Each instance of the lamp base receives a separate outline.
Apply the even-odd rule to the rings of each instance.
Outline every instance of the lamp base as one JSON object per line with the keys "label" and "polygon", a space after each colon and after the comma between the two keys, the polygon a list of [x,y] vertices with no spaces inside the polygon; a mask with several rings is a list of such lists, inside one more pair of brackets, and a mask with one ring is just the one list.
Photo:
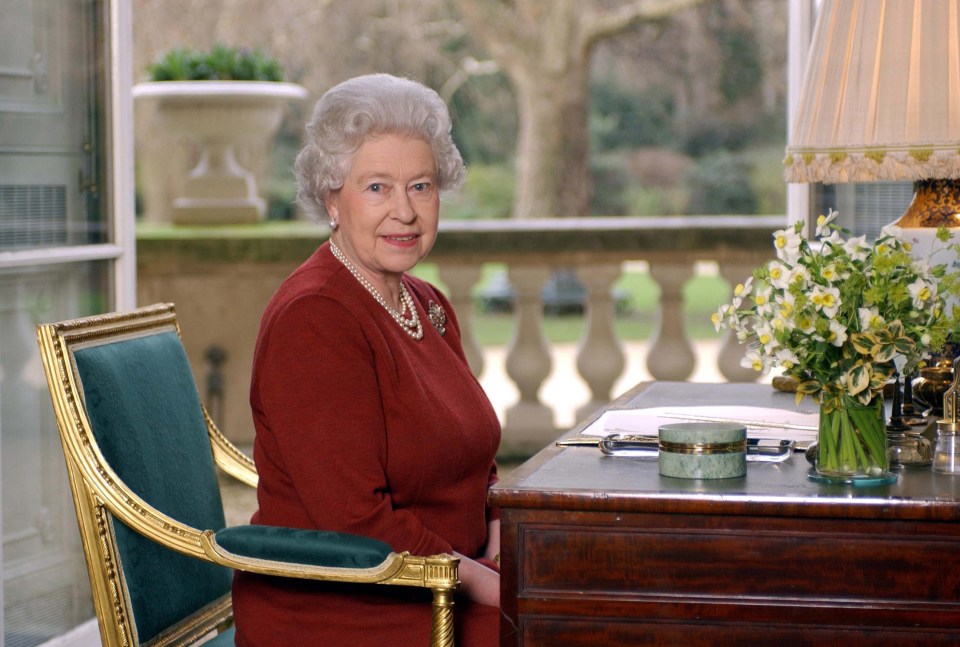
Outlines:
{"label": "lamp base", "polygon": [[919,228],[960,227],[960,180],[952,179],[938,179],[934,180],[919,180],[914,183],[915,191],[914,197],[904,214],[894,224],[902,228]]}
{"label": "lamp base", "polygon": [[[952,229],[950,243],[960,243],[960,179],[927,179],[914,182],[915,195],[904,214],[893,224],[902,228],[904,238],[913,245],[912,257],[934,265],[942,263],[952,270],[960,269],[960,260],[955,252],[936,238],[936,231],[940,226]],[[929,360],[934,366],[945,365],[949,368],[960,353],[960,341],[955,334],[951,333],[944,348]],[[946,302],[948,314],[960,306],[955,297],[949,297]],[[940,396],[930,405],[935,408],[940,404]]]}

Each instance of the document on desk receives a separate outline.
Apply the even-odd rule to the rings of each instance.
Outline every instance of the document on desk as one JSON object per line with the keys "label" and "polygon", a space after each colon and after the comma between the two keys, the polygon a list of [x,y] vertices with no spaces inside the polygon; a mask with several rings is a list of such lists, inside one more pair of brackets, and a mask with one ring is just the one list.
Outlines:
{"label": "document on desk", "polygon": [[725,422],[743,424],[747,429],[747,438],[768,438],[773,436],[791,439],[803,444],[816,440],[819,417],[819,412],[809,413],[776,408],[741,406],[670,406],[608,411],[580,432],[579,437],[603,437],[613,434],[627,434],[657,437],[660,425],[687,422]]}

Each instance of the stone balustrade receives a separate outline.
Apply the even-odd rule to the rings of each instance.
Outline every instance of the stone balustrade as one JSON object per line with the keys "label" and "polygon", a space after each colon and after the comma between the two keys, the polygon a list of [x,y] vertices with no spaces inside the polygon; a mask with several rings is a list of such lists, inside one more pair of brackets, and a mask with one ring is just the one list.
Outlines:
{"label": "stone balustrade", "polygon": [[[503,452],[519,456],[544,446],[557,435],[553,411],[537,396],[552,367],[552,350],[544,335],[541,290],[556,268],[572,269],[587,291],[586,324],[578,347],[576,369],[590,389],[591,399],[577,413],[584,415],[609,401],[614,383],[623,370],[625,357],[613,325],[616,306],[610,292],[626,261],[646,261],[660,290],[658,323],[646,362],[650,375],[659,380],[685,380],[692,374],[696,357],[684,329],[682,291],[697,261],[712,260],[730,283],[742,281],[752,269],[772,256],[771,233],[785,224],[785,216],[670,217],[604,218],[444,222],[429,261],[435,263],[460,321],[466,354],[474,373],[481,374],[485,354],[476,339],[472,293],[485,263],[505,263],[515,293],[513,338],[506,354],[506,371],[519,393],[519,400],[505,411]],[[262,310],[279,283],[327,237],[325,229],[308,223],[271,223],[259,225],[202,228],[141,226],[137,233],[138,303],[175,302],[187,351],[202,393],[213,415],[228,436],[242,445],[253,441],[247,394],[253,347]],[[743,349],[732,336],[723,342],[716,360],[719,373],[731,381],[754,380],[757,374],[740,366]]]}

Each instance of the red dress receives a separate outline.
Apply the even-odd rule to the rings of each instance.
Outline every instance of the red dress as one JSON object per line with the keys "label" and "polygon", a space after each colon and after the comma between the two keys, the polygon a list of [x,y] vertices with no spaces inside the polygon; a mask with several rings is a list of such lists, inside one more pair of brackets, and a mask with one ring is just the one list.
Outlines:
{"label": "red dress", "polygon": [[[468,556],[481,556],[487,540],[487,489],[496,479],[495,455],[500,441],[500,427],[492,406],[466,363],[453,310],[446,298],[428,283],[405,275],[403,279],[417,306],[424,333],[422,340],[411,339],[338,260],[325,243],[281,285],[264,312],[254,357],[251,403],[256,431],[254,458],[259,472],[258,507],[251,523],[353,533],[382,540],[396,550],[424,556],[455,551]],[[351,587],[238,573],[232,586],[237,646],[270,647],[289,645],[429,645],[431,608],[429,591],[405,587]],[[468,646],[498,644],[499,610],[458,599],[455,608],[457,645]],[[443,336],[426,316],[431,302],[442,308],[447,319]]]}

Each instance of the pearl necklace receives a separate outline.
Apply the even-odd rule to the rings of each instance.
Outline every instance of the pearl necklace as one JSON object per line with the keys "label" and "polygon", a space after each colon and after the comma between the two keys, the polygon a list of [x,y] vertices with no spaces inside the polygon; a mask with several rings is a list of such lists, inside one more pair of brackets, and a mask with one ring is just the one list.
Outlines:
{"label": "pearl necklace", "polygon": [[[423,328],[414,303],[402,280],[400,281],[401,305],[401,310],[394,309],[379,292],[350,262],[339,248],[331,240],[330,248],[333,254],[370,294],[391,316],[409,336],[415,340],[420,340],[423,336]],[[411,312],[409,318],[404,315],[407,311]]]}

